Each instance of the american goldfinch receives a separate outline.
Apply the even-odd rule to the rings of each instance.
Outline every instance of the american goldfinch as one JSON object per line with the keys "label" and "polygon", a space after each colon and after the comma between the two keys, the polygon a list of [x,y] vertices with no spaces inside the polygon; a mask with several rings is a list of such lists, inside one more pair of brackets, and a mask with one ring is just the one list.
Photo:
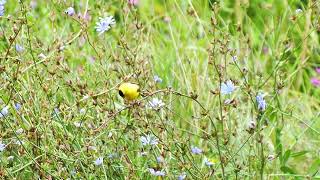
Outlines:
{"label": "american goldfinch", "polygon": [[129,83],[124,83],[120,85],[118,91],[119,89],[119,95],[125,99],[130,101],[136,99],[139,95],[139,86],[137,84]]}

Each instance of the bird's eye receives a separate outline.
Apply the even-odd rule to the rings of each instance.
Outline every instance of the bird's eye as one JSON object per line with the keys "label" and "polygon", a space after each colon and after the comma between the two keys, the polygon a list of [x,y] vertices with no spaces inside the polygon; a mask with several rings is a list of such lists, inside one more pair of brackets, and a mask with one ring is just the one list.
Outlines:
{"label": "bird's eye", "polygon": [[119,91],[119,95],[122,97],[124,97],[124,95],[122,91],[120,89]]}

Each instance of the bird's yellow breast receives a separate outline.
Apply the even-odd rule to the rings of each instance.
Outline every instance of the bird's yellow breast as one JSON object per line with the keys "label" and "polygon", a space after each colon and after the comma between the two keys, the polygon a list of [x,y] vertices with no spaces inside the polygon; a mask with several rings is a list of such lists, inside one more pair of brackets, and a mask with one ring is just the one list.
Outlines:
{"label": "bird's yellow breast", "polygon": [[137,98],[138,98],[139,94],[139,86],[137,84],[129,83],[124,83],[119,86],[119,95],[124,98],[128,100],[133,100]]}

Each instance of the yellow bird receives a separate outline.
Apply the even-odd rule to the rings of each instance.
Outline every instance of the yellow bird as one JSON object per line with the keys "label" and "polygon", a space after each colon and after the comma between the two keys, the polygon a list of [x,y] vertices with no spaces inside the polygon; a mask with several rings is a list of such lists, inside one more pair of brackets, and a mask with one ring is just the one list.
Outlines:
{"label": "yellow bird", "polygon": [[119,89],[119,95],[125,99],[130,101],[135,99],[138,98],[140,90],[139,91],[139,86],[137,84],[129,83],[124,83],[120,85],[118,91]]}

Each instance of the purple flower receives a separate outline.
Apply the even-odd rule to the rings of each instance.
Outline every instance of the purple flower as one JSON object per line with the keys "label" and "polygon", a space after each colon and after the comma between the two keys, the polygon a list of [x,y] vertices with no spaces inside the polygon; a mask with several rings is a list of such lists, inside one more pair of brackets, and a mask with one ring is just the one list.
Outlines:
{"label": "purple flower", "polygon": [[130,5],[137,6],[139,2],[139,0],[128,0],[128,4]]}
{"label": "purple flower", "polygon": [[265,111],[267,105],[265,100],[264,99],[264,95],[260,93],[258,93],[258,95],[256,97],[256,101],[258,106],[258,110],[261,111]]}
{"label": "purple flower", "polygon": [[20,110],[22,105],[20,103],[16,103],[15,106],[15,108],[17,111]]}
{"label": "purple flower", "polygon": [[159,76],[155,75],[154,77],[154,81],[157,83],[161,83],[162,81],[162,80]]}
{"label": "purple flower", "polygon": [[6,147],[6,145],[0,141],[0,152],[4,151],[4,150]]}
{"label": "purple flower", "polygon": [[160,163],[164,162],[164,158],[161,156],[160,156],[156,158],[157,162]]}
{"label": "purple flower", "polygon": [[0,17],[4,15],[5,11],[4,4],[5,6],[6,0],[0,0]]}
{"label": "purple flower", "polygon": [[24,47],[18,44],[17,45],[16,43],[15,48],[18,53],[22,53],[24,51]]}
{"label": "purple flower", "polygon": [[202,153],[202,149],[201,149],[197,147],[193,146],[192,148],[191,146],[191,152],[194,154],[198,155]]}
{"label": "purple flower", "polygon": [[312,84],[316,87],[320,87],[320,79],[319,79],[315,77],[312,77],[314,78],[310,78],[312,79],[310,80]]}
{"label": "purple flower", "polygon": [[320,74],[320,67],[318,67],[316,68],[315,69],[318,74]]}
{"label": "purple flower", "polygon": [[235,64],[238,60],[238,56],[234,55],[236,56],[232,56],[232,60]]}
{"label": "purple flower", "polygon": [[70,7],[66,9],[65,12],[67,15],[72,16],[75,14],[75,11],[73,7]]}
{"label": "purple flower", "polygon": [[4,7],[5,6],[0,5],[0,17],[4,15],[5,12]]}
{"label": "purple flower", "polygon": [[0,118],[1,118],[9,114],[9,106],[5,106],[0,112]]}
{"label": "purple flower", "polygon": [[103,163],[103,157],[98,157],[94,162],[95,165],[98,166],[102,165]]}
{"label": "purple flower", "polygon": [[178,177],[178,180],[184,180],[186,177],[186,173],[185,172],[181,173]]}

